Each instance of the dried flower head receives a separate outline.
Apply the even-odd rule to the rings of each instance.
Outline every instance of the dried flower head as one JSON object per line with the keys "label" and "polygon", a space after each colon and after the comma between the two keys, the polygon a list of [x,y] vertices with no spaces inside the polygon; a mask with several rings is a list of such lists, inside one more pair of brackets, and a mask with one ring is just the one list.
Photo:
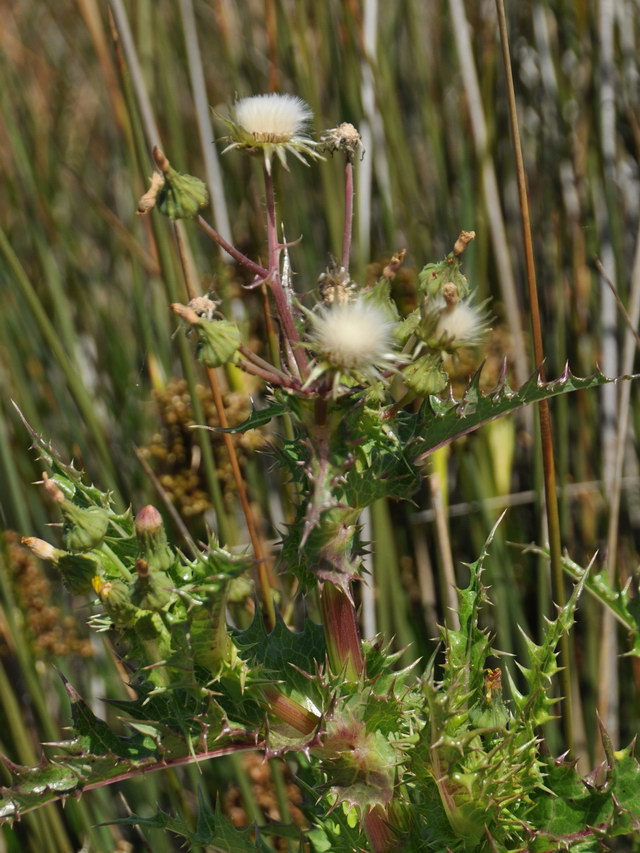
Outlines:
{"label": "dried flower head", "polygon": [[199,296],[190,300],[188,307],[194,311],[200,317],[209,320],[213,320],[215,317],[221,301],[212,299],[210,296]]}
{"label": "dried flower head", "polygon": [[308,382],[313,381],[323,374],[329,372],[333,373],[333,384],[334,394],[344,374],[355,375],[373,380],[379,379],[381,370],[389,369],[400,358],[398,353],[394,352],[392,340],[393,324],[380,309],[361,300],[328,306],[320,305],[316,313],[311,314],[310,346],[316,354],[316,362]]}
{"label": "dried flower head", "polygon": [[350,161],[353,162],[357,151],[361,148],[362,142],[361,137],[357,129],[353,124],[345,122],[336,127],[324,131],[321,137],[321,141],[327,151],[332,153],[335,151],[344,151]]}
{"label": "dried flower head", "polygon": [[460,256],[465,250],[470,242],[474,240],[476,236],[475,231],[466,231],[462,230],[454,245],[453,252],[454,256]]}
{"label": "dried flower head", "polygon": [[321,299],[324,305],[329,306],[333,304],[343,304],[355,300],[355,286],[351,279],[348,271],[343,267],[334,262],[318,277],[318,288]]}
{"label": "dried flower head", "polygon": [[164,185],[165,179],[163,175],[159,172],[154,172],[150,179],[150,186],[146,193],[139,199],[136,212],[137,215],[146,215],[156,207],[158,194]]}
{"label": "dried flower head", "polygon": [[306,127],[313,114],[307,104],[297,96],[274,94],[264,94],[241,99],[234,105],[234,118],[224,120],[229,130],[232,141],[225,151],[233,149],[262,150],[264,156],[267,172],[271,172],[272,157],[275,152],[284,167],[287,168],[286,156],[289,152],[307,165],[306,156],[322,159],[316,148],[320,144],[305,135]]}

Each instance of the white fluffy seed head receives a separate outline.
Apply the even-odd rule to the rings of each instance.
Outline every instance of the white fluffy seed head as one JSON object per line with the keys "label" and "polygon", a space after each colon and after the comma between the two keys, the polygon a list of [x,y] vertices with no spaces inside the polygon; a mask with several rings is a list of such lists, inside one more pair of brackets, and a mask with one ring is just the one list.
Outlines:
{"label": "white fluffy seed head", "polygon": [[383,367],[394,358],[392,351],[392,325],[378,308],[359,301],[329,307],[321,307],[313,319],[313,328],[311,334],[313,347],[321,358],[339,370],[369,370],[378,366]]}
{"label": "white fluffy seed head", "polygon": [[460,301],[450,310],[443,311],[439,319],[435,336],[445,338],[455,346],[472,345],[479,342],[487,329],[487,316],[482,307],[472,305],[465,301]]}
{"label": "white fluffy seed head", "polygon": [[236,123],[259,142],[287,142],[304,131],[306,124],[312,117],[312,111],[302,99],[296,96],[276,94],[264,94],[240,99],[235,106]]}

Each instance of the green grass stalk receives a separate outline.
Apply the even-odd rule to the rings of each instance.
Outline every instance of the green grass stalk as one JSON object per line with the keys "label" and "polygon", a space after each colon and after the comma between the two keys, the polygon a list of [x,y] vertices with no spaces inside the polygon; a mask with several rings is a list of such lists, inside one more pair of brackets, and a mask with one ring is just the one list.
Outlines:
{"label": "green grass stalk", "polygon": [[[510,123],[515,158],[523,241],[525,253],[535,363],[544,382],[544,353],[529,210],[526,177],[522,152],[512,71],[504,0],[496,0],[500,36],[507,88]],[[566,600],[562,562],[560,524],[557,495],[552,431],[549,404],[543,400],[538,406],[543,456],[546,504],[554,601],[560,607],[564,607]],[[561,641],[560,661],[563,668],[560,675],[563,694],[562,706],[563,710],[562,722],[567,747],[572,748],[574,741],[572,706],[573,686],[573,669],[568,638],[565,634]]]}

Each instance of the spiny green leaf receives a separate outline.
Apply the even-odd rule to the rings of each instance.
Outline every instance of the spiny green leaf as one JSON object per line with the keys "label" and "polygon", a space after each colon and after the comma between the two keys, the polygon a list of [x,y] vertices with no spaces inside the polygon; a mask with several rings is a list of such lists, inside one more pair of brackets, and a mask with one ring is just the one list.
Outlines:
{"label": "spiny green leaf", "polygon": [[[215,813],[211,811],[199,792],[199,808],[195,830],[190,825],[182,816],[172,816],[160,810],[150,817],[145,817],[132,813],[127,817],[107,822],[101,825],[130,825],[167,830],[184,838],[193,844],[204,845],[214,853],[254,853],[259,850],[265,853],[272,853],[272,848],[261,838],[260,827],[237,828],[221,811],[218,804]],[[255,833],[255,841],[250,837]]]}
{"label": "spiny green leaf", "polygon": [[569,392],[593,388],[623,379],[635,378],[627,375],[613,380],[598,372],[586,378],[574,377],[567,365],[562,375],[554,380],[542,382],[537,371],[517,392],[510,389],[504,376],[494,390],[485,394],[479,391],[479,374],[472,380],[467,391],[459,401],[450,397],[445,401],[432,397],[425,401],[415,423],[412,457],[420,459],[490,421],[514,411],[523,406]]}
{"label": "spiny green leaf", "polygon": [[605,783],[600,786],[585,782],[576,771],[575,765],[560,761],[548,761],[545,767],[545,787],[554,793],[542,790],[536,798],[535,808],[530,817],[532,823],[541,828],[528,848],[534,851],[549,851],[566,848],[573,850],[578,848],[572,845],[595,835],[605,839],[640,831],[640,765],[632,754],[631,747],[617,753]]}
{"label": "spiny green leaf", "polygon": [[266,425],[272,420],[289,412],[291,408],[285,403],[272,400],[262,409],[254,409],[251,415],[243,422],[233,427],[225,428],[202,426],[198,425],[193,428],[206,429],[216,432],[241,433]]}
{"label": "spiny green leaf", "polygon": [[81,506],[97,505],[107,507],[110,502],[109,494],[92,485],[87,485],[84,481],[84,475],[82,471],[75,468],[73,464],[66,463],[51,443],[33,429],[17,406],[15,406],[19,416],[33,440],[33,448],[39,451],[39,459],[43,461],[52,473],[53,477],[68,498],[74,497],[76,503]]}
{"label": "spiny green leaf", "polygon": [[[630,647],[627,654],[640,657],[640,611],[638,605],[640,598],[637,594],[631,596],[631,580],[622,590],[617,590],[612,587],[605,571],[589,571],[590,567],[585,568],[574,562],[566,553],[562,558],[562,565],[566,573],[573,579],[577,581],[584,581],[586,591],[610,610],[627,631]],[[523,546],[523,550],[549,557],[548,549],[532,545]]]}
{"label": "spiny green leaf", "polygon": [[294,692],[301,697],[312,696],[317,700],[318,696],[313,681],[301,673],[313,674],[324,662],[326,651],[323,627],[307,619],[303,632],[294,632],[290,630],[279,615],[272,631],[267,633],[261,614],[257,612],[252,623],[245,631],[233,631],[232,638],[243,659],[260,668],[264,674],[273,680],[281,681],[286,692]]}
{"label": "spiny green leaf", "polygon": [[141,759],[156,755],[157,751],[155,744],[149,742],[144,736],[137,734],[131,738],[123,738],[116,735],[110,728],[107,723],[95,716],[87,704],[65,679],[65,687],[71,701],[71,706],[74,738],[72,741],[75,747],[81,747],[84,755],[111,755],[123,758]]}

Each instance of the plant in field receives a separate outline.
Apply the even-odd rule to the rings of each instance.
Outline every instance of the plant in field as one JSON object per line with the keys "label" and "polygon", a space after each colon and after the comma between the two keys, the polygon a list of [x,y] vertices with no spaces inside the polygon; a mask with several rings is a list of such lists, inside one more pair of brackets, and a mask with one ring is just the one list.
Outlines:
{"label": "plant in field", "polygon": [[[448,389],[447,359],[480,342],[489,320],[462,271],[462,254],[474,233],[462,232],[447,258],[425,266],[418,279],[417,308],[403,319],[391,297],[391,282],[404,256],[400,252],[371,286],[361,287],[349,277],[353,160],[358,147],[346,125],[324,135],[324,149],[345,154],[345,226],[341,260],[319,276],[316,306],[303,309],[292,289],[285,247],[278,235],[272,169],[288,153],[317,157],[316,143],[301,134],[311,112],[297,99],[273,95],[240,100],[229,123],[233,148],[263,152],[267,221],[268,265],[263,268],[207,230],[269,290],[280,332],[269,361],[251,351],[235,323],[219,313],[217,301],[195,294],[171,307],[195,332],[197,357],[209,371],[231,364],[267,382],[267,403],[240,425],[220,432],[243,432],[282,417],[287,423],[286,437],[274,441],[272,452],[292,483],[295,505],[278,554],[277,571],[294,576],[301,595],[318,596],[322,625],[309,620],[295,632],[276,611],[267,572],[260,571],[260,601],[250,625],[229,625],[226,615],[248,596],[248,583],[257,561],[217,540],[177,547],[168,541],[160,513],[151,505],[134,514],[115,512],[108,494],[86,483],[40,436],[33,436],[44,466],[43,487],[62,515],[62,547],[27,538],[31,550],[55,564],[67,589],[94,600],[93,628],[117,634],[136,698],[114,702],[132,732],[127,738],[112,731],[67,683],[73,722],[70,738],[55,744],[51,763],[32,768],[8,764],[14,783],[3,791],[0,815],[9,821],[44,803],[137,774],[257,748],[266,755],[286,756],[295,765],[306,824],[233,826],[228,817],[202,803],[195,826],[186,815],[129,816],[126,821],[171,830],[196,845],[227,851],[270,850],[273,835],[317,851],[453,850],[458,851],[597,849],[598,839],[631,832],[640,826],[640,767],[629,749],[613,753],[607,742],[602,778],[581,779],[572,763],[551,757],[541,748],[540,727],[553,716],[550,682],[558,670],[557,647],[570,628],[583,587],[616,609],[634,637],[633,651],[638,654],[638,626],[627,598],[578,570],[575,590],[536,644],[527,638],[528,660],[521,662],[522,681],[510,681],[504,698],[498,655],[478,621],[479,610],[490,602],[482,578],[492,536],[458,595],[459,627],[441,629],[441,650],[426,666],[400,669],[388,637],[361,640],[352,592],[363,576],[360,513],[381,497],[408,499],[417,487],[426,455],[485,423],[527,404],[610,381],[599,373],[581,380],[567,370],[559,379],[543,383],[537,373],[517,391],[509,387],[505,373],[491,392],[481,393],[477,373],[457,400]],[[170,218],[195,217],[204,197],[197,179],[177,173],[158,150],[154,157],[163,175],[156,196],[140,205],[148,212],[156,204]]]}

